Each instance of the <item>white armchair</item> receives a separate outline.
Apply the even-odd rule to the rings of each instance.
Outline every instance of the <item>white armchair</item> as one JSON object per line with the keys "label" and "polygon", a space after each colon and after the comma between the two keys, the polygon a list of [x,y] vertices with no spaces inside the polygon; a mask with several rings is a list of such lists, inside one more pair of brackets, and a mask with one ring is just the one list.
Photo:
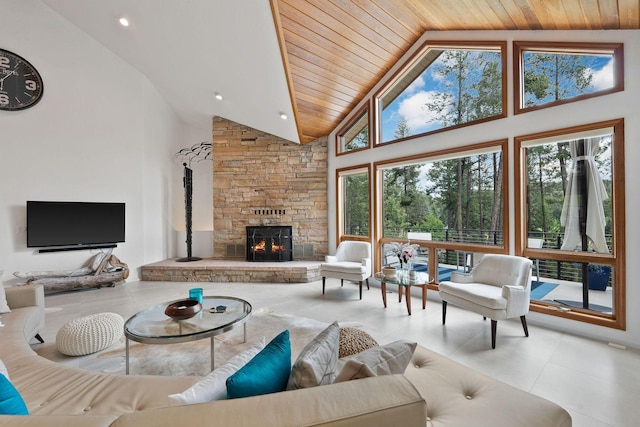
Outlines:
{"label": "white armchair", "polygon": [[326,256],[325,263],[320,264],[320,273],[322,277],[323,295],[325,292],[325,282],[326,278],[336,278],[341,279],[341,286],[347,280],[359,282],[359,295],[362,300],[362,292],[363,282],[367,283],[367,289],[369,289],[369,284],[368,279],[372,273],[372,265],[371,246],[369,242],[353,241],[343,241],[339,245],[334,256]]}
{"label": "white armchair", "polygon": [[447,303],[451,303],[457,306],[480,314],[485,318],[491,318],[491,334],[492,346],[495,350],[497,321],[519,316],[526,336],[528,332],[525,315],[529,310],[531,283],[531,260],[521,257],[506,255],[497,255],[487,254],[482,259],[473,269],[471,273],[465,274],[453,272],[450,281],[439,282],[439,294],[442,300],[442,323],[445,324]]}

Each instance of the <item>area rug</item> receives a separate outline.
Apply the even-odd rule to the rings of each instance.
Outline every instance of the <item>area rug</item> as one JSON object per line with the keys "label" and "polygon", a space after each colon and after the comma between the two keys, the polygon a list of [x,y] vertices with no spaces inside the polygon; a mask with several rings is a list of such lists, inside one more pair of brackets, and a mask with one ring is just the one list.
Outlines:
{"label": "area rug", "polygon": [[559,285],[554,283],[543,282],[532,280],[531,285],[531,299],[536,300],[540,300],[546,295],[553,290]]}
{"label": "area rug", "polygon": [[[307,343],[329,325],[325,323],[311,319],[277,312],[267,308],[254,310],[247,323],[247,340],[243,343],[243,327],[240,326],[226,333],[215,337],[215,367],[221,366],[232,357],[241,352],[263,337],[267,343],[285,329],[289,329],[293,361]],[[130,374],[142,375],[203,376],[210,372],[210,338],[186,343],[149,345],[130,341]],[[71,358],[57,362],[99,372],[121,374],[125,374],[125,346],[124,341],[101,352],[83,357],[81,362]]]}

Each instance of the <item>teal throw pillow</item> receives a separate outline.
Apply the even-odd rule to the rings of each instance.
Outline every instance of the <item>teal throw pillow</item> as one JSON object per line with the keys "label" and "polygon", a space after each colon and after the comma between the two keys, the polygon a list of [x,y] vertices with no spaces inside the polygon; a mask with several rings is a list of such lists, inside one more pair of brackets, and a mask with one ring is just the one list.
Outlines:
{"label": "teal throw pillow", "polygon": [[0,414],[5,415],[28,415],[28,410],[23,399],[13,385],[5,376],[0,374]]}
{"label": "teal throw pillow", "polygon": [[291,352],[289,331],[285,330],[268,343],[266,347],[255,356],[243,367],[227,379],[227,398],[231,399],[272,393],[286,390],[291,368]]}

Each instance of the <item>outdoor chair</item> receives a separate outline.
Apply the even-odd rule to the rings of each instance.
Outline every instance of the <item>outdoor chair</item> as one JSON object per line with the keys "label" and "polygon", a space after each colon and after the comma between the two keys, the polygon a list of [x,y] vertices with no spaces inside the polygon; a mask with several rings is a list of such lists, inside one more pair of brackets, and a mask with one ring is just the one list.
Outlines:
{"label": "outdoor chair", "polygon": [[[428,272],[428,255],[429,249],[424,247],[420,246],[417,251],[417,255],[415,260],[413,262],[414,270]],[[408,232],[407,235],[409,242],[417,240],[432,240],[432,233],[428,232]]]}
{"label": "outdoor chair", "polygon": [[461,308],[481,314],[485,318],[491,318],[491,346],[495,349],[496,339],[497,321],[519,316],[526,336],[529,336],[525,315],[529,312],[532,261],[523,257],[506,255],[486,254],[470,273],[451,272],[451,281],[444,281],[439,283],[439,294],[442,300],[442,324],[446,323],[446,309],[449,302]]}
{"label": "outdoor chair", "polygon": [[[530,248],[539,249],[543,248],[544,243],[544,239],[532,238],[528,238],[527,243],[527,247]],[[537,259],[532,259],[535,264],[536,273],[536,277],[538,282],[540,281],[539,262],[539,259],[535,258]]]}
{"label": "outdoor chair", "polygon": [[362,294],[363,282],[367,283],[367,289],[370,289],[368,279],[372,273],[372,267],[371,244],[368,242],[354,241],[343,241],[339,245],[334,256],[326,256],[325,263],[320,264],[320,274],[322,277],[322,292],[325,293],[325,282],[326,278],[334,278],[341,279],[341,286],[343,286],[345,279],[359,283],[359,296],[362,300]]}

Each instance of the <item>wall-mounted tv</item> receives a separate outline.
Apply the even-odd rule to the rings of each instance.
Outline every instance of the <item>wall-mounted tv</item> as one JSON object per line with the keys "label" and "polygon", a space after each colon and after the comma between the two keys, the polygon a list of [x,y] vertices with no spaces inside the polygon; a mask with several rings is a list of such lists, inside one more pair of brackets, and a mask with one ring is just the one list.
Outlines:
{"label": "wall-mounted tv", "polygon": [[114,247],[116,243],[125,241],[125,203],[85,202],[39,201],[27,201],[27,247],[64,247],[71,248]]}

